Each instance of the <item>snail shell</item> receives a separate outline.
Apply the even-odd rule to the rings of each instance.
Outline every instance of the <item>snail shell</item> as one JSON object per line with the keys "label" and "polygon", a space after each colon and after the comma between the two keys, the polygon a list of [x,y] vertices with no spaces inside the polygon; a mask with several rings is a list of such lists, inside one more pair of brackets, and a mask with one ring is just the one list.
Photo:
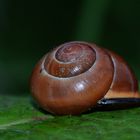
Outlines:
{"label": "snail shell", "polygon": [[117,106],[123,107],[140,106],[140,96],[138,93],[138,84],[136,79],[134,75],[126,63],[121,57],[114,53],[110,51],[98,47],[94,44],[83,42],[78,42],[77,41],[66,43],[61,45],[45,55],[36,65],[33,71],[31,78],[31,91],[33,96],[40,106],[47,111],[54,114],[61,115],[73,115],[80,114],[87,111],[92,108],[105,108],[111,107],[115,108]]}

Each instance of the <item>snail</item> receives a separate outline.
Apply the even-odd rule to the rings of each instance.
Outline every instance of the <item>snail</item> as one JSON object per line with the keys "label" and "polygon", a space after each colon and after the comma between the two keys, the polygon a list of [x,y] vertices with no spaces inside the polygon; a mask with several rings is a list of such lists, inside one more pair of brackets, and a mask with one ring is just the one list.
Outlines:
{"label": "snail", "polygon": [[140,106],[140,96],[138,92],[138,82],[134,74],[124,59],[115,53],[106,49],[99,47],[95,44],[91,43],[76,41],[65,43],[55,48],[44,56],[36,65],[32,73],[30,82],[31,88],[31,92],[34,98],[41,107],[45,110],[53,114],[58,115],[78,115],[82,113],[86,112],[91,109],[103,109],[127,108],[131,107]]}

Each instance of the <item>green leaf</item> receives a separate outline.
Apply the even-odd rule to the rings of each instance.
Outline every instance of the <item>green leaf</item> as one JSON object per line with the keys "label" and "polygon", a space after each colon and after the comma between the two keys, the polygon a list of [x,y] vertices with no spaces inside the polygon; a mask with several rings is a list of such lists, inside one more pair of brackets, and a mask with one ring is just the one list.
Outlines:
{"label": "green leaf", "polygon": [[90,140],[94,139],[103,140],[105,139],[110,140],[118,140],[118,138],[121,140],[139,139],[140,137],[139,132],[140,134],[140,108],[136,108],[127,110],[110,111],[102,112],[95,112],[88,114],[84,114],[80,116],[53,116],[49,114],[45,114],[34,107],[29,96],[20,96],[22,97],[16,96],[9,96],[1,95],[0,100],[1,104],[0,105],[0,139],[4,140],[8,139],[13,140],[25,140],[27,139],[40,140]]}

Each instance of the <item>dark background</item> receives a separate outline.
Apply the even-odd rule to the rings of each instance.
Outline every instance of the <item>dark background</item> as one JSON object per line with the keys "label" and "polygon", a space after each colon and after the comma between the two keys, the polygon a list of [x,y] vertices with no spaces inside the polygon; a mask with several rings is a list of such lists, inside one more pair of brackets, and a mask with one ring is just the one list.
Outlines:
{"label": "dark background", "polygon": [[55,0],[48,1],[24,0],[10,0],[0,0],[0,94],[7,94],[24,95],[28,93],[29,89],[29,78],[32,70],[37,61],[48,51],[54,47],[65,42],[76,40],[94,42],[99,45],[112,50],[123,56],[127,62],[128,62],[135,72],[136,76],[140,79],[140,65],[139,61],[140,57],[139,50],[140,52],[140,0],[119,0],[115,1],[111,0]]}

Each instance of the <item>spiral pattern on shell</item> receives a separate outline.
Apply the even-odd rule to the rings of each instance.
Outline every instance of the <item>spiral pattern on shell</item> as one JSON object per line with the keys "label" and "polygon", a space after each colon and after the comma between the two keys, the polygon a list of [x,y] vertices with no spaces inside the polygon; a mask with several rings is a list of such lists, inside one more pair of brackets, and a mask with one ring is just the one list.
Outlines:
{"label": "spiral pattern on shell", "polygon": [[71,42],[63,44],[59,46],[47,54],[38,62],[33,71],[31,79],[31,91],[34,97],[42,108],[54,114],[63,115],[72,114],[70,115],[80,114],[90,109],[95,107],[102,99],[117,98],[139,98],[137,81],[134,75],[126,63],[121,57],[110,51],[98,47],[94,44],[84,42],[80,42],[74,41],[76,42]]}

